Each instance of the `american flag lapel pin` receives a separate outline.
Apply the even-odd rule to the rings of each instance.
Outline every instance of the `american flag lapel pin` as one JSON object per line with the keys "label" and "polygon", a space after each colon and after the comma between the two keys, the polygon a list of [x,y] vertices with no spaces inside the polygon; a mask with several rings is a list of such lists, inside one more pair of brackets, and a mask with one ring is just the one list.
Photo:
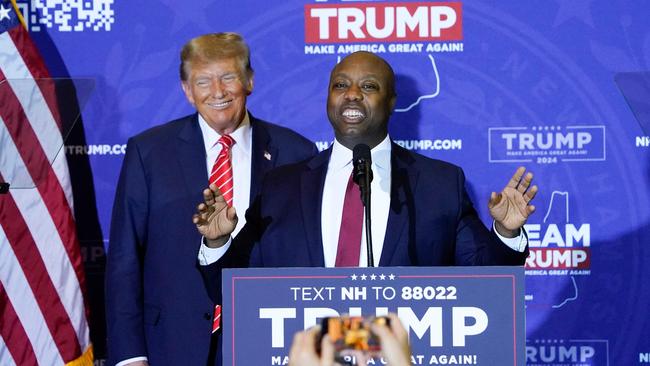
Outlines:
{"label": "american flag lapel pin", "polygon": [[271,154],[267,151],[264,152],[264,157],[268,160],[270,161],[271,159]]}

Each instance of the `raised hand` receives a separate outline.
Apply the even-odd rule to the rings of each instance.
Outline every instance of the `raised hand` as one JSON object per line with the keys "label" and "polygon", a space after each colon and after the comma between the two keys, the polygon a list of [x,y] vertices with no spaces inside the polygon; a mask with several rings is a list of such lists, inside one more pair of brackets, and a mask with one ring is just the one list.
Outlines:
{"label": "raised hand", "polygon": [[534,175],[530,172],[526,173],[525,167],[519,167],[514,174],[504,189],[499,193],[492,192],[488,205],[490,214],[495,221],[495,225],[498,233],[506,237],[514,237],[518,235],[520,229],[526,222],[528,218],[535,210],[535,206],[528,203],[535,197],[538,190],[536,185],[530,186]]}
{"label": "raised hand", "polygon": [[203,200],[205,201],[197,206],[197,212],[193,215],[192,220],[200,234],[204,236],[206,240],[206,245],[214,248],[222,246],[227,242],[230,235],[234,230],[238,221],[236,211],[234,207],[229,207],[218,188],[214,185],[211,185],[203,191]]}

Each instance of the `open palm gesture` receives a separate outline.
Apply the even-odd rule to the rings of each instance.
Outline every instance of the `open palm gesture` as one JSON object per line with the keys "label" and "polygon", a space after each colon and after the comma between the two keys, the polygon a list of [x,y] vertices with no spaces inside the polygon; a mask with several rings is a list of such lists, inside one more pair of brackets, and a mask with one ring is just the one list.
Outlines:
{"label": "open palm gesture", "polygon": [[530,186],[534,175],[530,172],[526,173],[525,167],[519,167],[514,174],[506,186],[500,193],[492,192],[488,205],[490,214],[495,221],[496,228],[499,233],[507,237],[513,237],[519,234],[519,230],[526,222],[528,218],[535,210],[535,206],[529,203],[536,195],[538,188],[536,185]]}
{"label": "open palm gesture", "polygon": [[204,236],[206,240],[206,244],[211,247],[218,247],[224,245],[235,228],[237,224],[238,220],[235,208],[228,205],[218,188],[214,185],[211,185],[203,191],[203,200],[205,201],[197,206],[197,211],[193,216],[192,220],[200,234]]}

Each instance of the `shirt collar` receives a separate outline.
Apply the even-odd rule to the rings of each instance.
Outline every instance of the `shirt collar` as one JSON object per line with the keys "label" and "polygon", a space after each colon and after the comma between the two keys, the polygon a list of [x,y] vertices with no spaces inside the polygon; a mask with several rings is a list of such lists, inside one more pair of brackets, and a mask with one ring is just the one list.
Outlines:
{"label": "shirt collar", "polygon": [[[229,135],[236,141],[235,147],[236,146],[248,154],[251,148],[251,137],[252,131],[250,123],[250,119],[248,111],[246,111],[244,118],[236,130]],[[221,136],[215,130],[211,128],[202,116],[198,114],[199,125],[202,133],[206,152],[214,148]]]}
{"label": "shirt collar", "polygon": [[[392,148],[389,136],[387,135],[383,141],[372,149],[371,148],[372,165],[380,169],[385,170],[390,167],[391,159],[391,152]],[[346,167],[351,164],[352,160],[352,150],[351,150],[344,146],[335,139],[332,147],[332,151],[329,164],[330,169],[338,170]]]}

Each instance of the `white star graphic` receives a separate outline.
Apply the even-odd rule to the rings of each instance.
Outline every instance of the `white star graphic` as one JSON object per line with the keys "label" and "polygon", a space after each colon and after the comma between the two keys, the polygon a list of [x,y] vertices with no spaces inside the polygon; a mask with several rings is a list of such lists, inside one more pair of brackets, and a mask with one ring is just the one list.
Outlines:
{"label": "white star graphic", "polygon": [[395,275],[393,274],[391,274],[387,277],[389,277],[389,280],[394,280],[395,279]]}
{"label": "white star graphic", "polygon": [[354,282],[355,280],[356,282],[357,276],[356,274],[352,274],[351,277],[351,278]]}
{"label": "white star graphic", "polygon": [[364,274],[360,276],[361,280],[366,280],[367,276]]}
{"label": "white star graphic", "polygon": [[6,18],[7,19],[11,19],[9,15],[10,11],[11,11],[11,7],[5,9],[3,5],[0,5],[0,21]]}
{"label": "white star graphic", "polygon": [[379,276],[380,280],[385,280],[386,276],[383,274],[382,274]]}
{"label": "white star graphic", "polygon": [[378,277],[374,274],[371,274],[370,279],[372,280],[374,280]]}

